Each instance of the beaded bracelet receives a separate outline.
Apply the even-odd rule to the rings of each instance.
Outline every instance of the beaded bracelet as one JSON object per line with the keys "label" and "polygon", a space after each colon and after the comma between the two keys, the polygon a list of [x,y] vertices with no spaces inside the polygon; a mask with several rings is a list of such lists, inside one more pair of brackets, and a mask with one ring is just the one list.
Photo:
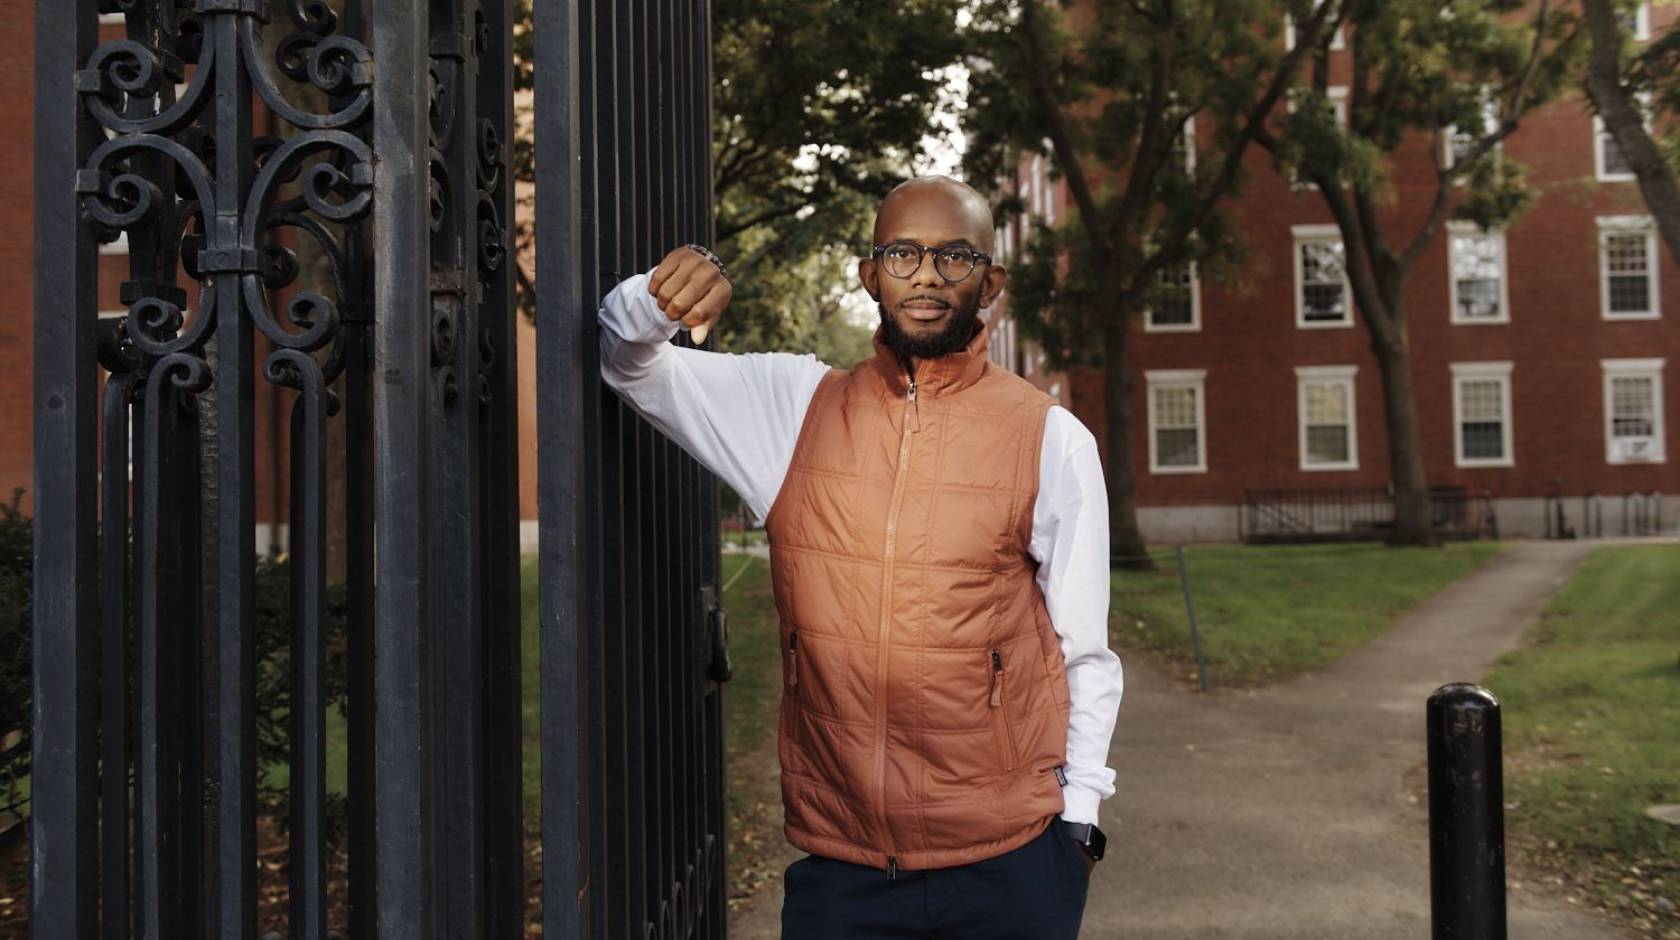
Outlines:
{"label": "beaded bracelet", "polygon": [[682,246],[699,254],[713,264],[724,278],[727,279],[727,272],[724,265],[718,257],[708,249],[698,244],[691,243]]}

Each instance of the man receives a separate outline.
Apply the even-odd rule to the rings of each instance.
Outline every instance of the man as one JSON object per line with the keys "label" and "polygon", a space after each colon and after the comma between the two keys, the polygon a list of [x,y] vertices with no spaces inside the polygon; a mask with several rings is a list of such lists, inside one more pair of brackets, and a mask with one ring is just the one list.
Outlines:
{"label": "man", "polygon": [[702,338],[731,298],[721,263],[697,246],[675,249],[654,270],[617,285],[600,310],[603,377],[631,404],[730,485],[766,522],[784,662],[778,745],[787,839],[810,854],[785,871],[784,938],[913,938],[1060,940],[1077,936],[1091,868],[1103,852],[1097,805],[1115,789],[1106,757],[1122,689],[1120,662],[1107,645],[1107,498],[1093,437],[1069,412],[986,357],[989,330],[979,316],[1003,291],[1007,271],[992,259],[993,221],[984,197],[956,180],[928,176],[899,185],[878,208],[872,255],[858,265],[862,284],[881,309],[875,356],[844,372],[793,354],[723,355],[668,344],[681,324]]}

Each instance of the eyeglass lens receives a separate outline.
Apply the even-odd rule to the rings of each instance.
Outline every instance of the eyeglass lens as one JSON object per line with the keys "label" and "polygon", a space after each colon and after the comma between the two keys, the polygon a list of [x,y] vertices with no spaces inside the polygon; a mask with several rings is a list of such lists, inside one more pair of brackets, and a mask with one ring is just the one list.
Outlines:
{"label": "eyeglass lens", "polygon": [[976,259],[972,250],[962,246],[949,246],[939,249],[927,249],[912,243],[900,242],[888,245],[883,253],[883,264],[890,275],[902,279],[911,277],[920,265],[924,251],[933,251],[935,269],[946,281],[956,282],[964,279],[975,269]]}

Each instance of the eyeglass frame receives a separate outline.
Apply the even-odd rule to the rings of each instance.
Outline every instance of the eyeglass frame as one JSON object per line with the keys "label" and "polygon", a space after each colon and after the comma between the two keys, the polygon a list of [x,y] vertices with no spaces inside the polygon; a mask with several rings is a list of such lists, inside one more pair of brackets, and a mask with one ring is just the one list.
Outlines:
{"label": "eyeglass frame", "polygon": [[[886,271],[888,275],[900,280],[907,280],[919,270],[928,252],[935,252],[934,270],[948,284],[961,283],[971,277],[981,264],[990,265],[995,264],[992,256],[969,245],[955,242],[937,246],[929,246],[907,239],[900,239],[893,242],[873,246],[871,258],[885,266],[882,256],[886,250],[896,245],[907,245],[916,248],[918,252],[915,266],[910,273],[902,276]],[[960,278],[952,279],[939,269],[937,253],[950,248],[962,248],[974,255],[976,263],[974,268]]]}

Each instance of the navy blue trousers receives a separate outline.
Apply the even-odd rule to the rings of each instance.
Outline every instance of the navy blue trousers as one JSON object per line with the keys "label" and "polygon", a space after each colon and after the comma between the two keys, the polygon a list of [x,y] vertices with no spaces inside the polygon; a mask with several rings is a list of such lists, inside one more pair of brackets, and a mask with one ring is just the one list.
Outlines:
{"label": "navy blue trousers", "polygon": [[884,870],[813,855],[797,860],[785,872],[782,917],[782,940],[1076,940],[1087,896],[1089,872],[1083,851],[1055,820],[1036,838],[1005,854],[966,865],[921,871],[901,871],[890,881]]}

